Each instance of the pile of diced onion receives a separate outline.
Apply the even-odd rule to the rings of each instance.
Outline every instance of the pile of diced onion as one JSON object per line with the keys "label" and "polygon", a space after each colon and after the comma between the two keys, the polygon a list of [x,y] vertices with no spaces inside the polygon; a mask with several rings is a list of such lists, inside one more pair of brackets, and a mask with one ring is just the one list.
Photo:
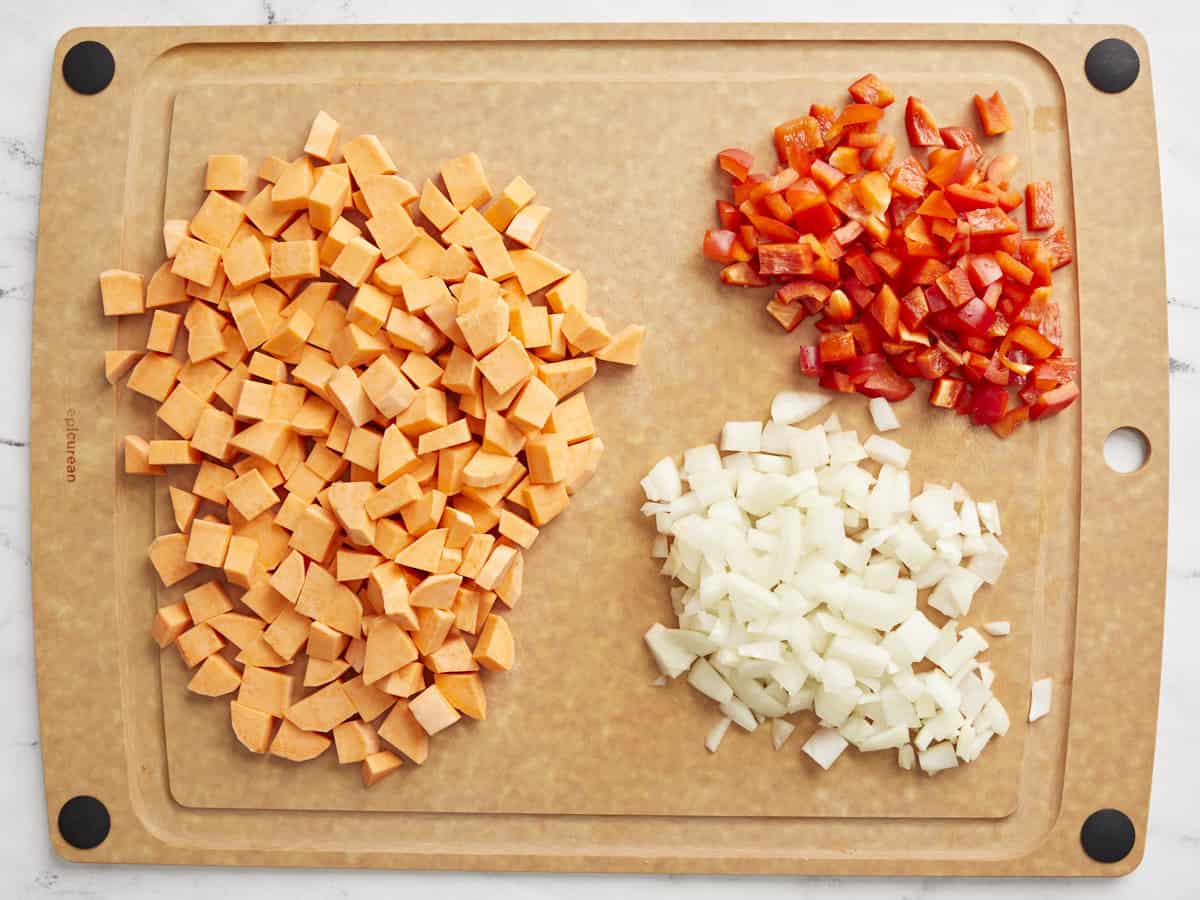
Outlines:
{"label": "pile of diced onion", "polygon": [[[777,750],[797,727],[785,718],[811,709],[819,722],[802,751],[827,770],[850,743],[863,752],[895,750],[900,767],[934,773],[976,760],[993,737],[1008,732],[1009,715],[991,690],[994,673],[979,657],[990,646],[978,629],[958,626],[982,586],[995,584],[1007,560],[996,503],[973,501],[961,485],[926,484],[914,497],[907,468],[910,450],[875,433],[862,442],[833,415],[822,425],[797,427],[829,402],[823,395],[787,392],[773,399],[770,422],[728,422],[719,447],[711,443],[686,450],[681,468],[673,457],[660,460],[641,483],[648,501],[641,508],[658,526],[653,552],[672,581],[671,596],[678,627],[655,624],[644,637],[664,677],[684,676],[693,688],[718,703],[722,716],[706,737],[706,747],[715,753],[731,723],[751,732],[767,721]],[[875,399],[870,410],[879,431],[900,427],[887,400]],[[921,603],[949,619],[940,628],[919,607],[918,594],[931,588]],[[1007,621],[983,626],[990,635],[1008,634]]]}

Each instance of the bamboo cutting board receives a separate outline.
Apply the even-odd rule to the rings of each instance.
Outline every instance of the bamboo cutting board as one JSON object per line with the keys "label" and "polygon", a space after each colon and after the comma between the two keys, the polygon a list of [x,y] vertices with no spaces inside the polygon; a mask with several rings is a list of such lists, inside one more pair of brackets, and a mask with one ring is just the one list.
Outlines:
{"label": "bamboo cutting board", "polygon": [[[1122,874],[1141,860],[1149,798],[1160,664],[1168,475],[1167,341],[1159,185],[1148,55],[1141,36],[1125,28],[1029,26],[513,26],[95,29],[66,34],[57,50],[47,135],[35,307],[32,472],[36,641],[47,802],[54,845],[68,859],[108,862],[751,873]],[[103,350],[144,345],[146,323],[102,319],[96,275],[109,266],[150,273],[162,257],[161,222],[195,210],[209,153],[297,154],[312,115],[326,108],[349,134],[377,132],[411,181],[429,176],[439,160],[475,148],[495,185],[523,173],[554,211],[545,244],[550,255],[585,271],[607,321],[650,326],[642,367],[600,374],[587,399],[608,451],[597,476],[528,555],[525,601],[509,616],[520,647],[517,669],[489,683],[489,719],[440,734],[425,767],[408,766],[369,792],[329,754],[303,767],[246,754],[229,733],[227,705],[187,694],[184,668],[146,637],[153,610],[179,592],[160,588],[144,549],[171,519],[164,485],[122,475],[117,449],[124,434],[154,429],[151,403],[102,379]],[[765,156],[771,127],[815,102],[841,102],[847,85],[866,70],[927,101],[946,124],[972,123],[971,94],[1001,89],[1016,124],[1001,146],[1022,158],[1017,180],[1052,178],[1078,261],[1055,274],[1067,345],[1082,356],[1083,402],[1005,442],[925,405],[923,390],[898,408],[917,481],[962,481],[976,498],[999,500],[1011,559],[999,586],[984,593],[972,620],[1012,619],[1014,632],[987,652],[1014,728],[976,763],[930,779],[896,769],[893,754],[846,754],[828,774],[816,770],[793,742],[776,754],[763,734],[732,734],[714,756],[701,743],[716,711],[682,683],[659,690],[640,634],[670,612],[667,590],[647,552],[653,530],[640,517],[638,480],[660,456],[712,439],[725,419],[763,417],[775,392],[800,385],[788,339],[761,312],[761,298],[721,288],[697,249],[721,181],[711,162],[715,150],[762,136],[750,149]],[[1142,73],[1124,93],[1101,94],[1083,74],[1088,48],[1112,35],[1128,40],[1142,60]],[[73,93],[58,74],[66,50],[87,38],[106,44],[116,61],[116,78],[97,95]],[[1084,820],[1104,807],[1122,811],[1137,829],[1132,852],[1112,865],[1091,860],[1079,841]],[[112,823],[98,847],[79,850],[59,812],[75,796],[97,797]],[[1141,429],[1154,452],[1139,472],[1119,476],[1103,462],[1104,437],[1122,425]],[[1023,721],[1032,679],[1054,676],[1054,712],[1032,727]],[[835,401],[844,422],[867,429],[866,404],[855,396]]]}

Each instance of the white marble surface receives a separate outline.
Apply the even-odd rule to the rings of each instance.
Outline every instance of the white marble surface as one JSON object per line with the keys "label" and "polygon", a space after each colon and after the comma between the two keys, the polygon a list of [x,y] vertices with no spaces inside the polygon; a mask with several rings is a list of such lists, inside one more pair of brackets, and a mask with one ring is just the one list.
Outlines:
{"label": "white marble surface", "polygon": [[[1200,769],[1193,764],[1200,739],[1200,672],[1190,644],[1200,632],[1200,606],[1193,598],[1200,581],[1200,517],[1190,505],[1200,501],[1200,479],[1189,471],[1200,449],[1200,418],[1188,418],[1200,379],[1200,353],[1190,343],[1200,339],[1200,290],[1187,261],[1200,239],[1196,162],[1200,157],[1200,133],[1195,112],[1195,56],[1200,30],[1200,8],[1193,4],[1072,0],[1021,0],[944,5],[887,3],[809,4],[769,1],[751,6],[698,0],[582,0],[504,5],[456,0],[410,6],[386,0],[59,0],[32,4],[0,1],[0,30],[5,46],[0,61],[0,210],[0,463],[0,709],[5,710],[0,750],[0,897],[194,898],[233,897],[349,898],[384,891],[469,896],[485,891],[496,898],[653,894],[666,897],[761,897],[916,898],[950,896],[964,900],[993,896],[1196,897],[1195,875],[1200,866]],[[32,644],[28,510],[28,417],[34,260],[41,155],[53,47],[64,30],[81,25],[374,22],[414,16],[424,20],[794,20],[808,17],[894,21],[914,14],[924,19],[978,21],[1122,22],[1138,26],[1148,38],[1154,71],[1166,224],[1172,395],[1172,508],[1165,653],[1153,797],[1146,856],[1140,868],[1124,879],[1099,881],[1004,881],[674,878],[97,867],[65,864],[50,852],[43,802]]]}

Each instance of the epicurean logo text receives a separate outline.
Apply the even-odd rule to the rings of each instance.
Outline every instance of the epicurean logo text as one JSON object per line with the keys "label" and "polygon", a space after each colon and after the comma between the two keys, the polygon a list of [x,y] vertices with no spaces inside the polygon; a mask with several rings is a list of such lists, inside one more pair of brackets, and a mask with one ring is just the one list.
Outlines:
{"label": "epicurean logo text", "polygon": [[77,414],[76,409],[68,407],[65,413],[64,421],[66,438],[65,449],[65,480],[73,483],[76,479],[76,449],[77,437],[79,429],[76,418]]}

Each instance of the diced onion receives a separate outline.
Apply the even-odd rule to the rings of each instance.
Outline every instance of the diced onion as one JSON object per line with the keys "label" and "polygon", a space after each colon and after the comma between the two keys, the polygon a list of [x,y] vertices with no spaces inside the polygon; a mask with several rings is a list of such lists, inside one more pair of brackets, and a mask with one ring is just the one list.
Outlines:
{"label": "diced onion", "polygon": [[887,399],[883,397],[871,398],[868,405],[869,411],[877,431],[882,432],[900,429],[900,423],[893,409]]}
{"label": "diced onion", "polygon": [[1051,710],[1052,692],[1052,679],[1047,677],[1034,681],[1031,690],[1031,700],[1028,721],[1034,722],[1048,714]]}

